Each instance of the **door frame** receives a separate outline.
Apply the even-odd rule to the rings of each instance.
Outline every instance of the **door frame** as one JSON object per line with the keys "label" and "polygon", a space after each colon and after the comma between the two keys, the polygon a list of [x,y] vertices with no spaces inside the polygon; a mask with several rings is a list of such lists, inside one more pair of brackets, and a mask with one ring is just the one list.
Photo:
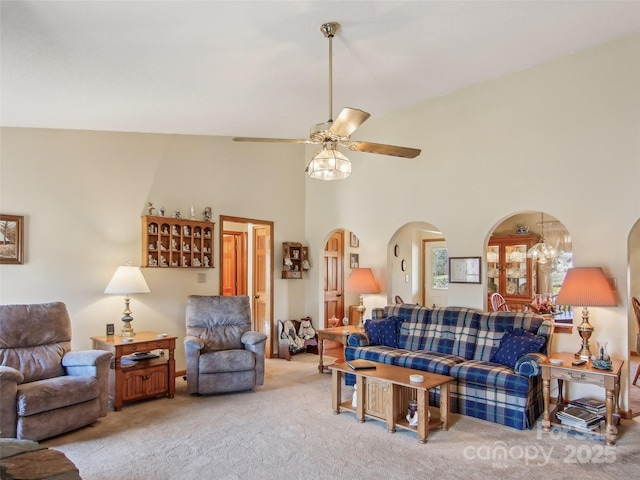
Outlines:
{"label": "door frame", "polygon": [[[274,240],[275,234],[273,221],[255,219],[223,215],[221,214],[219,218],[220,224],[220,232],[225,231],[225,222],[229,222],[262,226],[269,227],[270,231],[269,248],[269,267],[267,273],[269,277],[269,287],[268,291],[269,299],[269,332],[267,333],[270,344],[270,357],[273,357],[275,352],[274,341],[277,345],[277,332],[274,331]],[[220,269],[219,282],[221,288],[224,274],[222,258],[219,258]],[[253,262],[253,244],[251,248],[246,250],[247,262]],[[222,256],[224,236],[222,233],[219,236],[219,255]],[[250,285],[248,294],[253,295],[253,285]],[[244,264],[243,268],[248,269],[248,264]],[[252,309],[252,326],[253,324],[253,311]],[[244,275],[249,274],[245,270]]]}

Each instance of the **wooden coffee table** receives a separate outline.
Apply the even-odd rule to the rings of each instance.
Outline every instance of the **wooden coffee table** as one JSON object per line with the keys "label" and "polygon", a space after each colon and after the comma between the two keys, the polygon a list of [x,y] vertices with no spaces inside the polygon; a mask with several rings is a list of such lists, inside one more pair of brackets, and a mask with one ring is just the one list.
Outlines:
{"label": "wooden coffee table", "polygon": [[[420,443],[426,443],[429,430],[439,428],[448,431],[450,411],[450,383],[453,377],[430,373],[376,362],[376,368],[367,370],[353,370],[345,363],[337,363],[331,366],[332,374],[332,406],[335,414],[339,414],[342,409],[355,412],[358,422],[364,422],[366,417],[385,421],[389,432],[394,433],[397,427],[416,432]],[[342,386],[342,378],[345,373],[356,374],[357,408],[353,407],[351,401],[341,402]],[[440,386],[440,417],[427,418],[429,403],[429,390]],[[409,400],[417,400],[418,423],[417,427],[410,426],[406,418]],[[423,382],[417,383],[411,382],[409,378],[413,373],[424,376]]]}

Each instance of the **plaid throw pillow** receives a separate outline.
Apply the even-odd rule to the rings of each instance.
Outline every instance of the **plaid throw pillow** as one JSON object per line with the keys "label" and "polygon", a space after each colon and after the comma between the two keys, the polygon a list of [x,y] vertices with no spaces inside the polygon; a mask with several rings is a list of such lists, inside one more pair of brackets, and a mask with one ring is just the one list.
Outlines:
{"label": "plaid throw pillow", "polygon": [[517,359],[528,353],[535,353],[539,352],[546,341],[544,337],[533,334],[522,329],[507,329],[501,340],[498,348],[494,348],[491,355],[490,361],[514,368]]}

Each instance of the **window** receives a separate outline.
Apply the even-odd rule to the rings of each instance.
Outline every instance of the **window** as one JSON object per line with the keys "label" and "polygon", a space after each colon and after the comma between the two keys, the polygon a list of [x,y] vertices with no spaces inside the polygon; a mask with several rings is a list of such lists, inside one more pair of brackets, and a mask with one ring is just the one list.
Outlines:
{"label": "window", "polygon": [[431,283],[432,289],[448,289],[448,248],[432,248],[432,274]]}

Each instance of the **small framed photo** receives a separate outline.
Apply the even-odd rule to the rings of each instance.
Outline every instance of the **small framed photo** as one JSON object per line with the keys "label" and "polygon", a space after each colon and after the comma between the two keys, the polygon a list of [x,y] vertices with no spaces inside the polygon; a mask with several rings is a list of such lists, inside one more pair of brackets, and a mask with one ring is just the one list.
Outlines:
{"label": "small framed photo", "polygon": [[8,215],[0,214],[0,264],[23,264],[23,216]]}
{"label": "small framed photo", "polygon": [[353,268],[359,268],[359,254],[352,253],[351,255],[350,253],[350,267]]}
{"label": "small framed photo", "polygon": [[114,324],[110,323],[108,324],[106,324],[106,335],[109,336],[114,336],[115,332],[115,328]]}
{"label": "small framed photo", "polygon": [[359,247],[359,240],[357,236],[352,232],[351,231],[350,238],[350,247],[356,248]]}
{"label": "small framed photo", "polygon": [[449,283],[470,283],[477,284],[481,283],[481,257],[449,257]]}

